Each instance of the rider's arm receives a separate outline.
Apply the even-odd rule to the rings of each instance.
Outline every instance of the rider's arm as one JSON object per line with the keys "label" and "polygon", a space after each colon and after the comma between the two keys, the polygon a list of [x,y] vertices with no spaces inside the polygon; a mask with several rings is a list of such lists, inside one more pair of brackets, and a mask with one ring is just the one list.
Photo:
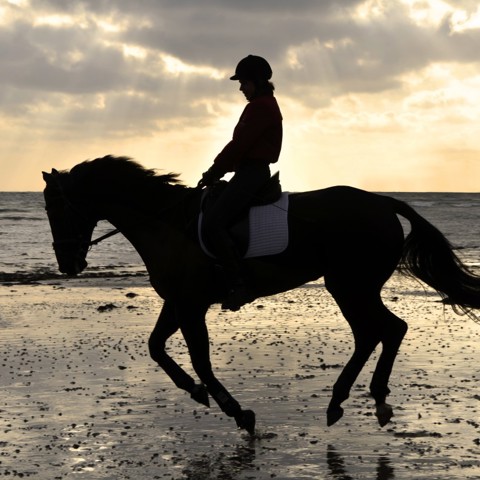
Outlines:
{"label": "rider's arm", "polygon": [[281,124],[282,120],[281,115],[275,100],[260,98],[249,103],[246,107],[240,118],[239,122],[235,128],[232,140],[227,144],[214,161],[215,166],[224,173],[235,170],[243,159],[262,159],[271,163],[276,161],[280,152],[281,140]]}

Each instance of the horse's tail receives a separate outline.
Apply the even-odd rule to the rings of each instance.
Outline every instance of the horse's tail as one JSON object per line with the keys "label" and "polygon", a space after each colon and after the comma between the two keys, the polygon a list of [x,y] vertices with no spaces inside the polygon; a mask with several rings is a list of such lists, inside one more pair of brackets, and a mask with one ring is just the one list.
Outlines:
{"label": "horse's tail", "polygon": [[400,271],[417,277],[434,289],[441,295],[445,302],[468,314],[472,309],[480,309],[480,277],[472,273],[462,262],[454,252],[452,246],[442,233],[406,203],[393,198],[395,212],[408,219],[411,224],[411,230],[404,242],[402,258],[399,265]]}

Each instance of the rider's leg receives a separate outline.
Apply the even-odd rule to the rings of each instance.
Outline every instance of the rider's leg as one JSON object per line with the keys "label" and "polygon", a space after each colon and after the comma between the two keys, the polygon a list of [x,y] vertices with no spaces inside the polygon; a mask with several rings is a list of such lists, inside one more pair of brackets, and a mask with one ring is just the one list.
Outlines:
{"label": "rider's leg", "polygon": [[223,192],[215,203],[207,212],[205,218],[205,228],[214,252],[224,267],[230,284],[232,288],[229,298],[224,304],[225,308],[236,310],[242,305],[250,300],[245,287],[244,275],[241,264],[241,259],[228,230],[238,216],[251,204],[260,188],[266,184],[270,177],[270,170],[267,163],[259,161],[245,163],[234,175]]}

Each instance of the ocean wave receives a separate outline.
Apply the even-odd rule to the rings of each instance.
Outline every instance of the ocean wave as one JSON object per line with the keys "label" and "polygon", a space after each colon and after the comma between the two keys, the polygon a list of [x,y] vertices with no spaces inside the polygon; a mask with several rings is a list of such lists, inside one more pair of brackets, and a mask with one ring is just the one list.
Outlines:
{"label": "ocean wave", "polygon": [[43,216],[44,217],[32,216],[28,216],[22,215],[24,216],[0,216],[0,221],[5,221],[3,220],[10,221],[42,221],[42,222],[46,221],[47,217]]}
{"label": "ocean wave", "polygon": [[434,201],[412,201],[410,202],[409,202],[411,206],[416,207],[432,207],[436,205],[438,203]]}
{"label": "ocean wave", "polygon": [[455,208],[467,208],[478,207],[480,203],[476,202],[466,202],[464,203],[452,203],[451,206]]}
{"label": "ocean wave", "polygon": [[27,209],[22,207],[23,208],[0,208],[0,213],[23,213],[27,211]]}

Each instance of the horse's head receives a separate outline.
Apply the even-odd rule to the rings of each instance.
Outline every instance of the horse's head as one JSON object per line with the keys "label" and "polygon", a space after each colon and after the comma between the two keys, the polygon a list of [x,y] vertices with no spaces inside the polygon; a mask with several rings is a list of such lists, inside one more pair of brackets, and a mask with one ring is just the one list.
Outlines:
{"label": "horse's head", "polygon": [[53,245],[60,272],[71,276],[75,276],[84,270],[87,266],[86,258],[90,244],[92,234],[97,222],[89,215],[84,205],[72,195],[71,180],[68,173],[60,173],[53,168],[51,173],[42,172],[46,185],[44,196],[53,239]]}

